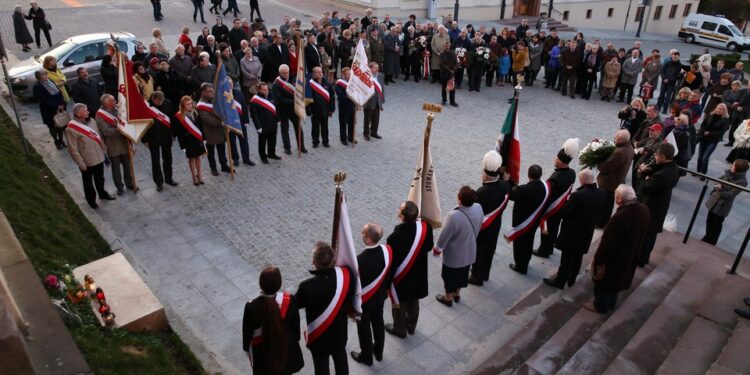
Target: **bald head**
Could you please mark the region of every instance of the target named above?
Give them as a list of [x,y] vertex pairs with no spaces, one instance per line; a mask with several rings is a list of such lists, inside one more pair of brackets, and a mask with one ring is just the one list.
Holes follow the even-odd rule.
[[634,190],[631,186],[624,184],[620,184],[615,191],[615,201],[618,206],[621,206],[630,202],[636,200],[636,195]]
[[619,145],[623,145],[630,141],[630,133],[626,130],[623,129],[616,132],[615,137],[615,144],[619,146]]
[[586,168],[579,172],[578,177],[579,175],[579,180],[581,185],[586,185],[591,184],[595,182],[595,177],[593,171],[590,169]]
[[368,246],[372,246],[377,244],[383,236],[383,231],[381,225],[374,223],[368,223],[363,226],[362,233],[363,242]]

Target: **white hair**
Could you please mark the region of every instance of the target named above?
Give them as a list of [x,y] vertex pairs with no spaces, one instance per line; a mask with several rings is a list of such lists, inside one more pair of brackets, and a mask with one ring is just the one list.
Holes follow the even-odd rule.
[[285,70],[288,71],[289,71],[290,68],[289,67],[287,64],[281,64],[279,67],[279,73],[280,73]]
[[632,201],[636,199],[636,195],[634,189],[630,186],[625,184],[621,184],[616,188],[615,193],[615,195],[620,197],[622,201],[627,202]]
[[594,183],[595,179],[595,178],[594,174],[592,170],[588,168],[585,168],[579,172],[579,177],[581,181],[581,183],[585,184],[589,184]]
[[213,35],[209,35],[206,39],[208,40],[212,40],[215,41],[215,37]]

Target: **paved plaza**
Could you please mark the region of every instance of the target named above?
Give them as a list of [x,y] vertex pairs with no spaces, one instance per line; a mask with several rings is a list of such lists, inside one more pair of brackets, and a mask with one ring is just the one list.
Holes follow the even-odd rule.
[[[353,147],[339,144],[337,114],[329,121],[331,148],[311,149],[309,119],[304,130],[310,153],[298,159],[295,153],[269,165],[239,166],[234,181],[226,174],[211,177],[204,159],[205,186],[193,187],[183,151],[173,146],[175,177],[180,186],[157,192],[152,181],[147,147],[139,144],[136,155],[136,176],[141,190],[136,194],[129,192],[112,202],[103,202],[97,212],[88,207],[83,197],[79,172],[66,151],[56,150],[41,120],[36,103],[21,104],[22,120],[27,137],[84,212],[116,250],[124,253],[166,307],[171,324],[211,372],[233,374],[250,372],[249,362],[241,349],[241,319],[245,302],[259,295],[258,272],[268,264],[280,267],[286,289],[292,291],[308,274],[312,244],[317,240],[330,240],[334,191],[333,174],[343,170],[348,176],[344,184],[355,241],[362,248],[357,232],[367,221],[382,223],[387,235],[397,223],[396,210],[407,194],[426,121],[422,102],[440,102],[440,86],[426,82],[399,82],[385,87],[386,103],[381,119],[381,140],[363,141]],[[532,309],[505,316],[506,310],[555,271],[560,253],[547,260],[533,259],[527,277],[511,272],[506,265],[512,262],[511,246],[500,240],[490,282],[481,288],[471,287],[462,293],[462,302],[449,309],[435,301],[433,295],[442,291],[439,258],[430,257],[430,296],[423,301],[417,334],[403,341],[387,336],[384,360],[369,369],[350,360],[352,373],[464,373],[483,361],[539,311]],[[457,91],[458,109],[448,107],[434,120],[431,145],[444,215],[456,205],[455,193],[461,185],[480,186],[480,161],[485,152],[494,147],[513,89],[509,87],[482,88],[482,92]],[[568,98],[537,85],[522,90],[519,117],[523,170],[535,163],[543,166],[545,178],[551,171],[555,154],[566,138],[577,137],[584,142],[594,138],[611,138],[620,125],[616,115],[622,104],[609,103]],[[131,31],[143,41],[149,43],[151,27],[161,27],[169,43],[174,43],[181,25],[195,26],[194,37],[200,28],[189,19],[193,11],[188,1],[164,1],[165,22],[153,23],[148,2],[104,1],[71,8],[60,2],[45,8],[54,27],[53,39],[95,31]],[[717,246],[736,253],[750,223],[750,196],[740,195]],[[693,177],[684,177],[675,189],[670,211],[676,218],[678,231],[685,231],[702,183]],[[286,14],[308,19],[320,2],[305,2],[306,9],[293,9],[275,2],[262,2],[262,13],[272,27]],[[13,43],[8,0],[1,0],[0,27],[13,62],[26,56]],[[644,37],[644,48],[700,50],[665,35]],[[709,174],[718,175],[728,166],[723,160],[730,149],[719,146],[710,164]],[[633,40],[620,33],[601,32],[625,47]],[[702,208],[692,236],[703,236],[705,212]],[[348,350],[358,350],[355,325],[350,324]],[[258,163],[256,134],[250,132],[251,157]],[[305,373],[312,373],[312,360],[305,349]],[[510,214],[503,216],[503,229],[510,228]],[[115,191],[107,171],[107,189]],[[242,1],[239,9],[248,13],[247,3]],[[362,118],[360,113],[356,127],[361,130]],[[386,321],[391,321],[387,302]],[[11,113],[7,101],[1,104]],[[279,139],[277,151],[283,150]]]

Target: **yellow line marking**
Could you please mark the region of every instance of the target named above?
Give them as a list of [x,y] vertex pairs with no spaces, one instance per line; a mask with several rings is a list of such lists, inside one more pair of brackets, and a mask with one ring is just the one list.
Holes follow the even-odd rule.
[[76,0],[62,0],[62,2],[69,6],[75,8],[84,6],[83,5],[83,4]]

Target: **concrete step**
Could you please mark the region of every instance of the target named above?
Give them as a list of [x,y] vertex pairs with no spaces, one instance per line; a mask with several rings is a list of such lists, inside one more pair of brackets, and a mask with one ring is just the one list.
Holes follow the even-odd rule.
[[669,355],[657,370],[657,375],[681,374],[688,375],[697,375],[706,373],[719,356],[736,326],[738,318],[731,307],[737,305],[746,295],[750,287],[750,280],[736,275],[724,275],[707,300],[701,307],[685,332],[680,338]]
[[728,373],[745,374],[750,374],[750,356],[748,356],[747,351],[750,346],[750,321],[739,317],[738,323],[717,361],[712,365],[708,372],[710,374],[724,374]]
[[[604,374],[621,374],[625,372],[632,372],[652,374],[657,371],[674,347],[677,342],[687,329],[701,305],[710,295],[714,288],[725,274],[723,263],[710,254],[700,255],[666,297],[620,353]],[[684,248],[678,251],[696,252],[692,249]]]
[[606,320],[596,332],[568,361],[558,373],[575,375],[582,374],[598,374],[604,372],[611,363],[652,314],[698,256],[693,252],[680,249],[671,251],[668,257],[651,272],[646,278],[621,305]]

